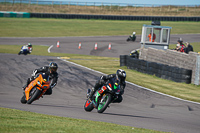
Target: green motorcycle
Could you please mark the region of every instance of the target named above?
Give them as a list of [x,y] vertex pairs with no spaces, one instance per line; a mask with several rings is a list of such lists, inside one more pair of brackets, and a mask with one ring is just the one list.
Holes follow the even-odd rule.
[[[87,99],[84,105],[84,107],[85,111],[90,112],[95,108],[96,108],[98,113],[102,113],[106,110],[110,103],[114,102],[118,97],[118,96],[120,93],[120,85],[112,84],[112,82],[108,81],[106,84],[97,90],[93,96],[92,100],[89,99],[90,93],[91,91],[92,90],[88,89],[87,94]],[[98,95],[98,91],[102,89],[103,89],[103,87],[105,88],[106,86],[106,89],[101,96]]]

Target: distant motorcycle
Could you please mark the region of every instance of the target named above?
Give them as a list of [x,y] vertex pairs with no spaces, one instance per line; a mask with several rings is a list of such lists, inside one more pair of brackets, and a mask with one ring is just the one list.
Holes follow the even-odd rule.
[[24,46],[22,46],[20,52],[19,51],[18,55],[22,54],[26,55],[31,53],[32,51],[32,46],[30,47],[26,45]]
[[126,41],[135,41],[136,40],[136,36],[131,37],[133,36],[129,36]]
[[135,41],[136,39],[136,34],[135,36],[136,32],[132,32],[134,33],[132,35],[128,37],[126,41]]
[[37,77],[27,86],[29,87],[26,87],[24,94],[21,99],[21,103],[25,104],[28,103],[26,104],[31,104],[33,101],[38,100],[41,96],[42,98],[43,93],[44,95],[47,90],[48,89],[50,88],[50,84],[49,77],[47,74],[43,73],[39,73],[35,76]]
[[139,58],[139,54],[137,50],[132,50],[130,53],[130,57],[133,58]]
[[98,113],[102,113],[106,110],[110,103],[111,103],[117,99],[119,94],[120,94],[120,85],[117,85],[117,87],[114,83],[114,86],[109,80],[106,84],[100,88],[99,89],[99,90],[103,88],[102,87],[106,87],[107,88],[102,95],[103,96],[99,96],[97,101],[95,101],[98,90],[97,90],[93,96],[93,100],[92,102],[89,98],[91,90],[89,89],[88,88],[87,95],[87,99],[84,105],[84,107],[85,111],[90,112],[95,108],[96,108]]

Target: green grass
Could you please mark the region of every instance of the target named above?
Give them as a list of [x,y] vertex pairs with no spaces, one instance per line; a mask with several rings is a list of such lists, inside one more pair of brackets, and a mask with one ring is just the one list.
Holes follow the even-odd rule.
[[[52,19],[20,18],[0,18],[0,37],[48,37],[81,36],[103,36],[124,35],[128,35],[135,31],[137,35],[141,34],[143,24],[151,24],[151,21],[134,21],[106,20],[95,20],[73,19]],[[200,22],[169,22],[163,21],[165,22],[161,22],[161,25],[165,26],[169,26],[172,27],[171,34],[200,33]]]
[[[129,126],[124,126],[110,123],[100,122],[85,120],[77,119],[62,117],[47,115],[30,112],[22,111],[13,109],[1,108],[0,106],[0,121],[1,119],[0,125],[0,129],[1,133],[28,133],[26,132],[33,133],[39,133],[43,132],[48,133],[55,133],[59,132],[68,133],[94,133],[94,131],[98,132],[99,133],[132,133],[130,132],[139,133],[160,133],[162,132],[150,130],[138,128],[134,128]],[[103,129],[102,128],[107,130],[101,130]]]

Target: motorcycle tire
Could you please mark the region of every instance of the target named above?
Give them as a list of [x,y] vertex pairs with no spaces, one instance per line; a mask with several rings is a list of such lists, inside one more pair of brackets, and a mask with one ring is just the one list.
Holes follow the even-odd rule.
[[130,37],[129,39],[128,37],[126,41],[130,41]]
[[90,112],[94,109],[93,103],[92,103],[88,100],[87,99],[84,105],[84,107],[85,111]]
[[105,94],[99,102],[98,109],[97,107],[98,113],[103,113],[111,102],[112,96],[111,98],[111,94]]
[[20,101],[21,101],[22,104],[26,104],[27,102],[25,95],[23,95]]
[[27,102],[27,104],[31,104],[32,102],[38,98],[38,95],[39,97],[42,92],[35,87],[31,90],[29,97],[30,95],[30,97]]

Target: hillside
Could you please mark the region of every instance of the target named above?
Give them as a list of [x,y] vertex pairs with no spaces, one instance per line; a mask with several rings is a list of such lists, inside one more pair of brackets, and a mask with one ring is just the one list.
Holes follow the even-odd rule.
[[66,4],[60,3],[53,3],[53,2],[49,5],[37,3],[35,4],[29,3],[25,4],[21,3],[9,3],[1,2],[0,5],[0,11],[16,11],[20,12],[41,13],[53,13],[74,14],[89,14],[110,15],[121,15],[142,16],[200,16],[200,6],[170,6],[172,5],[164,6],[156,6],[152,5],[147,7],[148,6],[142,5],[129,5],[125,6],[115,5],[94,5],[87,5],[87,3],[81,5],[78,3],[74,4],[70,3]]

